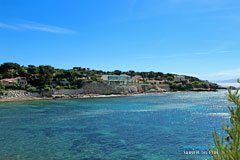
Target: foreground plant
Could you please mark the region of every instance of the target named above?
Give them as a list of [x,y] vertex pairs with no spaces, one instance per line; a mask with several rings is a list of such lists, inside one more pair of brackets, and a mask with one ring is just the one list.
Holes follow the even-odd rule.
[[[214,148],[210,148],[211,153],[214,160],[240,160],[240,95],[238,94],[239,90],[239,87],[237,90],[233,92],[229,89],[227,94],[226,95],[228,101],[233,103],[235,107],[228,106],[228,107],[230,114],[230,125],[227,123],[224,124],[222,123],[224,131],[227,133],[227,137],[225,139],[222,135],[221,140],[215,129],[213,134],[214,142],[216,147]],[[238,83],[240,83],[240,81],[238,78]]]

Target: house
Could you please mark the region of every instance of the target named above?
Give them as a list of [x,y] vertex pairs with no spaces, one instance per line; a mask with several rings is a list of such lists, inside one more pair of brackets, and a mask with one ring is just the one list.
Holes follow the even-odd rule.
[[165,78],[160,76],[158,76],[154,79],[160,81],[165,81]]
[[142,76],[140,75],[136,75],[132,77],[132,81],[135,83],[138,83],[143,80]]
[[177,75],[175,76],[174,77],[174,81],[184,81],[185,80],[185,76],[183,75]]
[[16,82],[20,85],[22,86],[27,84],[26,78],[24,77],[18,77],[14,78],[6,79],[1,79],[2,82],[3,80],[4,85],[8,87],[9,86],[13,86],[14,82]]
[[111,82],[124,83],[125,84],[129,82],[131,82],[131,77],[127,75],[102,75],[101,79],[104,81]]
[[70,82],[66,80],[62,80],[60,81],[52,81],[52,87],[56,87],[58,85],[65,86],[70,84]]
[[157,80],[147,80],[148,83],[155,84],[160,84],[161,82]]
[[70,82],[66,80],[62,80],[58,82],[62,85],[69,85],[70,83]]

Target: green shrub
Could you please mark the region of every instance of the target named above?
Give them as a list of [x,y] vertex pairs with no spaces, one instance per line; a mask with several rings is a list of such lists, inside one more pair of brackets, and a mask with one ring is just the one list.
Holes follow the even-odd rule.
[[187,89],[189,90],[193,89],[193,85],[191,83],[187,83],[186,86]]
[[5,91],[5,90],[0,89],[0,95],[3,95]]
[[74,81],[72,84],[73,85],[78,87],[76,88],[81,88],[83,84],[84,80],[79,79],[79,80]]
[[0,90],[5,90],[5,86],[3,81],[0,81]]
[[173,81],[174,79],[174,77],[172,76],[167,76],[167,80],[169,81]]
[[61,89],[62,87],[58,85],[57,84],[56,89]]
[[36,87],[32,86],[26,89],[28,92],[37,92],[38,91]]
[[210,88],[214,89],[218,89],[219,85],[218,87],[218,84],[214,83],[211,83],[209,84]]
[[19,83],[15,82],[13,82],[13,87],[11,88],[16,89],[21,89],[21,85]]
[[203,81],[202,86],[202,87],[207,89],[208,88],[210,87],[208,83],[204,83]]
[[46,85],[43,89],[45,91],[50,91],[52,89],[51,86]]

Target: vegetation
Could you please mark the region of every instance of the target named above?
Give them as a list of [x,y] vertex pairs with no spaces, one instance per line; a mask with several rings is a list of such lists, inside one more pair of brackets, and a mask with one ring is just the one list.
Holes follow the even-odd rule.
[[3,82],[4,81],[0,81],[0,95],[2,95],[3,94],[5,90],[5,86]]
[[[216,148],[210,149],[211,152],[214,160],[239,160],[240,158],[240,149],[239,151],[240,145],[240,96],[238,93],[239,89],[233,92],[232,92],[229,88],[227,96],[226,94],[227,99],[235,105],[235,107],[232,107],[228,106],[228,107],[230,114],[230,125],[227,123],[223,124],[223,129],[226,133],[227,135],[226,139],[222,136],[220,140],[219,136],[215,130],[213,134],[214,142],[216,146]],[[237,83],[240,83],[239,79]]]
[[[6,89],[24,90],[31,91],[47,91],[53,88],[60,89],[64,88],[67,89],[71,89],[80,88],[83,84],[85,82],[97,81],[101,82],[101,76],[105,74],[116,75],[126,74],[132,77],[136,75],[142,76],[142,82],[146,84],[151,84],[151,82],[148,82],[149,79],[154,80],[165,80],[165,83],[170,85],[171,90],[190,90],[194,88],[218,88],[218,85],[207,82],[202,81],[195,77],[185,76],[185,81],[173,81],[176,74],[157,72],[149,71],[151,72],[136,72],[132,70],[126,72],[118,70],[111,71],[93,70],[87,68],[77,67],[73,67],[73,69],[57,69],[49,65],[45,65],[35,66],[34,65],[22,66],[16,63],[12,63],[4,63],[0,65],[0,78],[12,78],[20,76],[21,77],[26,77],[28,85],[24,86],[20,86],[19,84],[15,84],[11,87],[6,87]],[[0,89],[1,90],[5,89]]]

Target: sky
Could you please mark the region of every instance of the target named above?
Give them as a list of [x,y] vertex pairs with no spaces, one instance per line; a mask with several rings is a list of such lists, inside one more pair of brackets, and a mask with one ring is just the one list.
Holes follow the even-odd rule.
[[26,0],[22,1],[16,0],[0,0],[0,63],[9,62],[14,62],[24,65],[51,65],[57,68],[61,68],[70,69],[75,66],[107,71],[112,71],[116,69],[126,71],[130,70],[141,71],[158,71],[166,73],[172,73],[192,75],[210,81],[240,78],[240,67],[239,63],[240,57],[240,0],[234,0],[118,0],[37,0]]

